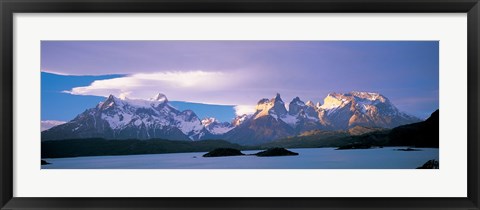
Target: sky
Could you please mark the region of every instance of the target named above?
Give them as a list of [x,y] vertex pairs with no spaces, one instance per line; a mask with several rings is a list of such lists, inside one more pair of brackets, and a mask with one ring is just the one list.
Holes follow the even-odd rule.
[[230,121],[236,114],[251,113],[256,103],[263,98],[273,98],[278,92],[287,105],[296,96],[305,101],[322,102],[329,92],[344,93],[352,91],[362,91],[377,92],[385,96],[402,111],[424,119],[439,107],[439,62],[438,54],[439,46],[437,41],[41,41],[42,100],[42,120],[59,120],[68,121],[87,108],[91,108],[111,94],[120,97],[140,99],[148,99],[159,93],[165,94],[175,107],[181,110],[192,109],[200,118],[215,117],[221,121]]

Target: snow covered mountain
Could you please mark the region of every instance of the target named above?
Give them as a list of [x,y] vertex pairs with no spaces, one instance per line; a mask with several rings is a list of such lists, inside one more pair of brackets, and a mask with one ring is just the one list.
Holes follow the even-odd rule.
[[419,118],[406,114],[400,111],[384,96],[378,93],[352,91],[354,92],[344,94],[330,93],[324,100],[324,104],[319,107],[319,117],[322,121],[322,124],[333,129],[346,129],[358,126],[370,127],[391,128],[406,124],[422,121]]
[[218,121],[214,118],[208,118],[200,120],[194,112],[190,110],[181,111],[171,106],[165,95],[159,94],[149,100],[123,99],[110,95],[105,101],[100,103],[94,108],[88,109],[70,121],[51,128],[42,132],[42,140],[51,140],[85,138],[125,139],[145,139],[158,138],[176,140],[222,139],[241,144],[258,144],[281,138],[298,135],[306,131],[317,130],[346,130],[358,126],[370,128],[391,128],[406,124],[418,122],[422,120],[399,111],[386,97],[378,93],[360,92],[352,92],[343,94],[334,93],[328,94],[323,103],[309,101],[303,102],[299,97],[295,97],[288,105],[288,110],[279,93],[272,99],[265,98],[258,101],[255,114],[237,116],[231,123]]
[[242,115],[236,116],[232,122],[231,125],[235,127],[240,125],[244,123],[245,121],[251,117],[251,115],[244,114]]
[[75,138],[91,138],[96,137],[110,139],[141,139],[160,138],[176,140],[197,140],[212,134],[202,125],[202,123],[194,112],[190,110],[180,111],[170,105],[166,96],[162,94],[159,94],[149,100],[121,99],[111,95],[103,102],[99,103],[95,108],[88,109],[67,123],[57,126],[42,132],[42,140],[72,139]]
[[225,134],[226,139],[236,143],[245,144],[255,144],[267,142],[275,139],[284,138],[297,135],[306,131],[315,130],[346,130],[358,126],[374,128],[392,128],[402,125],[421,121],[420,119],[401,112],[385,97],[377,93],[361,92],[352,92],[343,94],[331,93],[324,100],[324,104],[318,103],[315,104],[311,101],[304,102],[297,96],[290,102],[287,110],[285,104],[278,93],[275,98],[269,99],[261,99],[256,106],[256,112],[251,116],[246,118],[243,123]]
[[231,124],[227,122],[220,122],[214,118],[206,118],[201,121],[203,126],[212,134],[217,135],[223,134],[229,131],[235,127]]
[[293,128],[285,122],[287,118],[291,118],[279,94],[277,94],[275,98],[270,99],[264,98],[259,101],[256,106],[256,112],[250,116],[244,116],[241,123],[222,137],[232,142],[242,144],[257,144],[267,142],[273,139],[282,138],[296,133]]

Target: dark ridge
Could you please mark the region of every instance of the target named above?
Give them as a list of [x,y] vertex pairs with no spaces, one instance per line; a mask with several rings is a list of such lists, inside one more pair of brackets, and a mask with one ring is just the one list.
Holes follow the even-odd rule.
[[388,136],[390,146],[403,146],[424,147],[428,147],[439,148],[439,110],[436,110],[428,119],[422,122],[405,125],[397,127],[392,129]]
[[233,148],[242,149],[242,146],[222,140],[181,141],[165,140],[161,139],[145,140],[108,140],[95,138],[93,139],[81,139],[67,140],[45,141],[41,143],[41,150],[42,158],[58,158],[69,157],[92,156],[128,155],[147,154],[179,153],[194,152],[207,152],[217,148]]

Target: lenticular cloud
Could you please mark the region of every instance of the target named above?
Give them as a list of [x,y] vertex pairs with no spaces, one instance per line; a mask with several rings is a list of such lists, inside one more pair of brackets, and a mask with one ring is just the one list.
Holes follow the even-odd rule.
[[239,81],[243,79],[242,74],[206,71],[196,70],[198,71],[173,71],[150,73],[144,73],[132,74],[124,77],[94,81],[94,82],[87,86],[77,87],[62,92],[77,95],[90,95],[107,97],[111,94],[122,97],[145,99],[158,92],[162,92],[166,94],[174,100],[195,102],[211,104],[234,104],[239,101],[233,100],[229,95],[236,90],[240,89],[242,85]]

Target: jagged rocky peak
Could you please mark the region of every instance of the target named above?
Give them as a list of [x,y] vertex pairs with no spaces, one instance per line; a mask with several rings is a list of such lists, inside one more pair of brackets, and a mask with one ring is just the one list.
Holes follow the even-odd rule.
[[[273,109],[276,115],[277,114],[279,116],[283,116],[287,114],[287,111],[284,103],[282,99],[281,98],[279,93],[277,93],[275,98],[273,99],[274,101],[274,105]],[[271,110],[270,113],[272,112]]]
[[148,100],[152,101],[163,102],[168,102],[168,100],[166,96],[167,95],[161,94],[163,93],[159,93],[153,97]]
[[284,116],[288,113],[284,103],[282,99],[281,98],[279,93],[277,93],[275,98],[269,99],[271,100],[265,98],[260,100],[257,104],[256,106],[256,110],[257,110],[255,118],[257,118],[268,115],[275,115],[275,117],[279,117]]
[[380,102],[384,102],[388,99],[382,95],[378,93],[372,92],[365,92],[357,91],[353,91],[348,94],[349,95],[351,95],[361,99],[366,99],[372,101],[379,100]]
[[236,116],[232,122],[231,125],[236,126],[238,126],[245,122],[250,116],[246,114],[244,114],[242,115]]
[[275,98],[270,99],[264,98],[259,100],[256,106],[256,110],[259,111],[264,110],[268,110],[278,105],[282,105],[284,108],[284,103],[282,99],[281,98],[279,93],[277,93]]
[[223,134],[233,129],[235,127],[228,122],[220,122],[216,119],[212,117],[207,117],[209,118],[205,118],[201,121],[203,126],[211,133],[215,135],[222,134]]
[[309,100],[304,104],[307,106],[314,107],[315,106],[313,102],[310,100]]
[[[191,121],[200,121],[197,115],[191,110],[185,110],[180,113],[180,117],[184,119],[184,120]],[[201,125],[201,122],[200,123]]]
[[345,129],[360,125],[360,126],[390,128],[405,124],[413,123],[419,121],[419,119],[415,117],[401,112],[385,97],[378,93],[370,92],[353,91],[345,94],[331,93],[324,99],[324,103],[321,107],[321,118],[331,126],[338,129]]
[[209,117],[202,119],[201,123],[203,124],[201,125],[208,126],[213,123],[215,122],[219,122],[214,118],[212,117]]
[[325,97],[323,105],[322,104],[321,108],[326,109],[330,109],[338,107],[348,100],[347,96],[346,98],[343,94],[331,93]]
[[110,94],[108,98],[104,101],[99,103],[97,106],[97,108],[101,108],[99,109],[104,110],[110,107],[111,107],[115,106],[117,102],[117,98],[111,94]]
[[306,105],[303,101],[301,101],[299,97],[296,97],[290,102],[289,107],[289,111],[288,111],[290,115],[294,115],[298,114],[301,110],[303,110]]
[[[105,101],[101,102],[96,106],[102,110],[106,110],[112,107],[123,109],[122,107],[126,107],[124,106],[138,108],[140,107],[145,108],[156,108],[156,109],[160,108],[165,107],[168,103],[167,97],[163,94],[160,93],[147,100],[143,99],[134,99],[128,98],[121,94],[121,96],[117,97],[111,94]],[[169,107],[173,109],[175,108]]]
[[313,101],[309,100],[305,103],[306,106],[316,109],[320,109],[322,105],[320,102],[314,103]]
[[382,95],[378,93],[372,92],[353,91],[348,93],[343,94],[337,93],[332,93],[328,94],[326,98],[324,99],[324,103],[321,107],[321,108],[326,109],[331,109],[336,108],[349,103],[353,101],[354,102],[369,102],[367,103],[376,102],[384,103],[388,102],[388,99]]
[[296,97],[293,99],[292,100],[290,103],[290,104],[294,104],[301,105],[302,106],[306,104],[297,96],[298,97]]
[[259,111],[266,109],[270,106],[273,106],[270,104],[270,100],[266,98],[264,98],[258,101],[256,106],[256,110]]
[[276,96],[273,100],[277,102],[278,100],[278,102],[282,102],[283,104],[283,99],[282,101],[281,97],[279,93],[276,93]]

